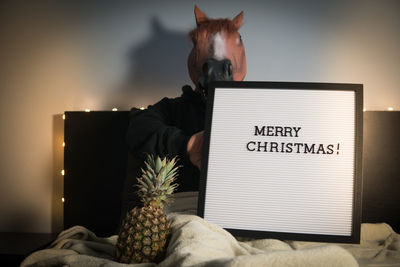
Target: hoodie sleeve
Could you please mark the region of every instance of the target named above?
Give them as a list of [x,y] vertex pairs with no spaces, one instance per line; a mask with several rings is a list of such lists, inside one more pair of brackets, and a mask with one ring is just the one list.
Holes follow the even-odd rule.
[[144,158],[144,153],[150,153],[162,156],[174,156],[178,155],[181,159],[187,159],[187,150],[186,152],[187,143],[190,137],[183,130],[179,128],[176,122],[177,112],[179,112],[178,103],[173,102],[173,100],[165,98],[144,110],[136,111],[132,110],[130,122],[127,134],[127,143],[132,155],[140,158]]

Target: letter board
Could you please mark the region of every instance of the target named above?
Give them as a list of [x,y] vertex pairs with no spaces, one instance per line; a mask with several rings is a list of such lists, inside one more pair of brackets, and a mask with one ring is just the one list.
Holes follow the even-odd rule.
[[361,210],[362,99],[362,84],[302,83],[274,82],[215,82],[208,91],[205,134],[200,186],[198,214],[206,220],[222,227],[236,235],[249,237],[334,242],[359,243]]

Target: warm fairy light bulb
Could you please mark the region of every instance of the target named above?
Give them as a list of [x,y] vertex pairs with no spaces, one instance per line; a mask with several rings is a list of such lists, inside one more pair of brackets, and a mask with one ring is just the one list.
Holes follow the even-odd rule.
[[146,107],[141,107],[140,110],[144,110],[145,108]]
[[393,111],[393,107],[388,107],[387,110],[389,111]]
[[65,170],[61,170],[61,175],[65,176],[63,175],[65,175]]
[[64,120],[65,120],[66,117],[64,113],[62,116],[63,121]]
[[118,109],[117,108],[113,108],[112,111],[118,111]]
[[85,109],[85,112],[90,112],[90,109]]
[[65,198],[63,196],[61,199],[63,203],[65,202]]
[[368,110],[366,109],[365,107],[363,110],[364,112]]
[[65,142],[63,142],[62,145],[62,147],[65,147]]

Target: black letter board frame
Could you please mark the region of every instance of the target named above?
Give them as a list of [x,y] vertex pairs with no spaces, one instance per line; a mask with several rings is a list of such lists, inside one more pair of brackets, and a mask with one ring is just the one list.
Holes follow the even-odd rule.
[[203,149],[203,155],[201,167],[201,171],[198,206],[198,216],[204,218],[206,196],[207,176],[210,145],[211,127],[213,114],[215,89],[222,90],[226,88],[238,88],[267,89],[278,90],[282,89],[289,90],[342,90],[355,92],[355,116],[355,120],[354,169],[352,214],[351,231],[351,235],[338,235],[316,234],[285,232],[263,231],[225,228],[227,231],[236,236],[250,237],[255,238],[271,238],[285,240],[312,241],[317,242],[354,243],[360,243],[361,212],[362,178],[362,146],[363,142],[362,138],[363,122],[363,84],[331,83],[286,82],[251,82],[219,81],[211,84],[208,90],[205,125]]

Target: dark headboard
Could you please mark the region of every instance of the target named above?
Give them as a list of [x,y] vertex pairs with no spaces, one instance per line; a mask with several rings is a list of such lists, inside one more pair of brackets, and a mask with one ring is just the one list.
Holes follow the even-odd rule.
[[363,177],[362,222],[385,222],[391,225],[397,233],[400,233],[400,133],[400,111],[368,111],[364,112],[363,173]]
[[[122,194],[124,181],[126,174],[128,151],[125,142],[125,136],[129,121],[129,111],[106,112],[66,112],[64,163],[65,172],[64,181],[64,229],[76,225],[81,225],[86,227],[101,236],[108,236],[116,233],[121,215]],[[382,112],[366,111],[364,115],[363,179],[363,222],[387,222],[399,233],[400,229],[400,195],[399,191],[400,185],[400,141],[399,137],[400,125],[400,112]]]
[[101,236],[108,236],[116,233],[120,219],[123,185],[126,174],[128,150],[126,146],[125,137],[129,122],[129,112],[126,111],[66,112],[65,113],[64,139],[66,144],[64,151],[64,167],[65,171],[64,180],[64,229],[76,225],[82,225]]

